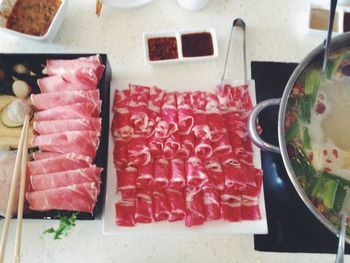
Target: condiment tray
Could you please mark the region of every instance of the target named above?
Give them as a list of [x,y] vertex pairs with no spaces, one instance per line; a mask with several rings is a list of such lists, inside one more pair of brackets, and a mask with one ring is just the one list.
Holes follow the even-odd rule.
[[[210,60],[218,57],[218,49],[216,33],[215,29],[211,27],[206,29],[189,29],[172,31],[152,32],[146,32],[143,34],[144,54],[145,63],[152,65],[173,64],[173,63],[190,62]],[[150,40],[160,40],[156,44],[154,48],[157,53],[157,55],[152,54],[152,49]],[[175,40],[176,46],[165,46],[170,43]],[[187,42],[183,41],[184,37],[187,37]],[[164,51],[161,57],[158,55]],[[193,54],[186,54],[191,52]],[[164,47],[160,46],[164,44]]]

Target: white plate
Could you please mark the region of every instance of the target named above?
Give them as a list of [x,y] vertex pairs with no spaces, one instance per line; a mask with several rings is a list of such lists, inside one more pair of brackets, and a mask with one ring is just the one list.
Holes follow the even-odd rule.
[[[160,222],[156,222],[149,224],[138,224],[133,227],[118,227],[115,222],[116,218],[115,214],[116,186],[116,174],[113,162],[113,155],[114,143],[111,133],[109,133],[108,162],[108,172],[106,186],[105,204],[102,219],[102,232],[106,235],[131,234],[144,234],[163,233],[184,234],[199,233],[222,234],[267,234],[268,231],[267,224],[263,186],[260,194],[259,203],[260,211],[262,219],[254,221],[229,222],[219,221],[206,222],[202,225],[189,228],[184,226],[184,221],[174,222],[170,223],[166,221]],[[213,91],[213,87],[217,84],[214,80],[210,81],[203,80],[194,84],[184,80],[175,82],[166,80],[157,80],[157,82],[147,81],[142,80],[142,83],[133,83],[135,84],[152,86],[158,84],[160,88],[167,87],[166,90],[179,90],[179,86],[183,90],[191,90],[191,87],[201,87],[202,90]],[[260,151],[257,147],[253,146],[254,167],[261,168],[261,162]],[[254,81],[251,81],[250,88],[251,97],[255,106],[255,90]],[[127,87],[128,83],[117,82],[110,87]],[[112,110],[115,89],[111,89],[110,106]],[[113,117],[111,110],[110,119],[110,125]]]
[[139,7],[150,3],[154,1],[155,0],[103,0],[103,4],[104,3],[111,6],[124,9],[129,9]]

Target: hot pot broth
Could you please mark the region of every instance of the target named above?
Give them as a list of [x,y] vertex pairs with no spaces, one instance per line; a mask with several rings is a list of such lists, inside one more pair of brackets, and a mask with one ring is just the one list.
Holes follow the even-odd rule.
[[[320,63],[314,63],[303,71],[294,85],[288,101],[285,122],[287,148],[291,163],[300,184],[313,203],[322,214],[335,225],[339,225],[339,215],[340,210],[350,211],[350,137],[349,133],[350,127],[350,77],[343,75],[342,67],[350,63],[350,49],[344,49],[331,53],[325,75],[320,79]],[[350,234],[350,230],[348,226],[346,233]]]

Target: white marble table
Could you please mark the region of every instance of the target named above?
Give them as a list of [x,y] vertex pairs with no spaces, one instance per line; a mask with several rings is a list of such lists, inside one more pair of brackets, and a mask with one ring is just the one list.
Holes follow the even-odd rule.
[[[107,53],[113,70],[113,88],[123,83],[162,79],[199,79],[205,77],[214,82],[220,77],[224,60],[223,52],[226,48],[229,30],[234,18],[241,17],[247,22],[247,53],[249,61],[254,60],[298,62],[314,47],[323,40],[319,37],[306,36],[307,12],[309,1],[303,0],[284,1],[278,0],[211,0],[209,5],[203,10],[195,12],[187,11],[177,5],[176,0],[156,0],[151,4],[142,8],[128,11],[104,7],[100,19],[94,15],[94,0],[70,0],[67,16],[61,29],[53,43],[47,44],[18,39],[4,34],[0,34],[0,52],[46,52],[57,53],[80,52],[94,52]],[[79,262],[89,263],[94,262],[156,262],[310,262],[334,262],[334,255],[274,253],[263,253],[254,251],[253,236],[241,235],[237,236],[227,235],[200,235],[196,234],[183,236],[167,235],[143,235],[103,236],[101,232],[102,221],[79,222],[77,227],[67,237],[60,241],[53,241],[51,237],[40,234],[46,229],[58,223],[39,220],[25,220],[23,236],[22,262],[38,263]],[[208,62],[155,67],[146,66],[143,59],[142,32],[190,28],[200,28],[214,26],[218,36],[220,56],[217,60]],[[240,55],[234,54],[229,65],[229,76],[237,78],[241,76]],[[14,233],[14,222],[12,222],[11,237]],[[12,250],[8,249],[7,256],[12,255]],[[9,244],[12,248],[13,239],[9,239]],[[239,41],[235,45],[239,48]],[[346,260],[350,260],[347,255]]]

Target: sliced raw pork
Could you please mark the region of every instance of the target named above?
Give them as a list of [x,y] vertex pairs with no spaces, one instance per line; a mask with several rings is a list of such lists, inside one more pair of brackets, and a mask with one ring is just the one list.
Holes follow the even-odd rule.
[[92,131],[101,132],[101,128],[102,123],[101,122],[101,118],[87,118],[85,119],[73,119],[63,120],[41,121],[34,121],[33,126],[34,130],[38,132],[38,133],[42,135],[49,134],[65,132],[70,131]]
[[94,105],[100,105],[100,95],[99,90],[95,89],[96,90],[90,90],[86,91],[78,90],[63,92],[44,93],[40,94],[32,94],[31,99],[34,106],[39,110],[45,110],[77,103],[91,103]]
[[87,183],[71,185],[64,187],[57,188],[40,191],[31,192],[26,194],[26,196],[30,206],[30,209],[36,211],[59,210],[77,211],[86,212],[92,213],[97,199],[98,191],[96,184],[92,182],[93,183]]

